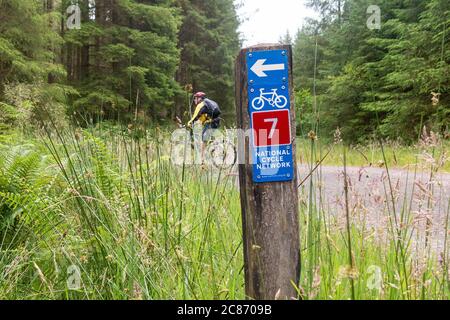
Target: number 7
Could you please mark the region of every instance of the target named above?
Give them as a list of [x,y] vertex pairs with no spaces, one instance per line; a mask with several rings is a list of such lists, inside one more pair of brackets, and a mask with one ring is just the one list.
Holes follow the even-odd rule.
[[264,122],[267,123],[272,122],[272,127],[268,138],[271,139],[272,139],[275,133],[278,121],[278,118],[268,118],[270,119],[265,119]]

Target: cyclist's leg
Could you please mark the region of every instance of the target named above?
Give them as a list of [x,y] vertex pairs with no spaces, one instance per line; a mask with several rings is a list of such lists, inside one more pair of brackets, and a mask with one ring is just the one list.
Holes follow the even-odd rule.
[[210,142],[211,138],[211,123],[206,123],[203,128],[202,135],[202,163],[205,159],[205,151],[209,142]]
[[203,143],[208,143],[210,141],[211,137],[212,124],[211,123],[207,123],[206,125],[205,123],[202,133],[202,139]]

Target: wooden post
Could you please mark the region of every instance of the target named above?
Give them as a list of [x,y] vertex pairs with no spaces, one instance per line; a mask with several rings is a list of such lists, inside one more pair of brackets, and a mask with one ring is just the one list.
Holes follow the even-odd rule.
[[249,299],[266,300],[298,298],[298,293],[294,286],[298,286],[300,274],[300,247],[299,232],[297,174],[295,156],[295,146],[296,128],[292,72],[292,46],[276,45],[259,45],[254,47],[242,49],[236,61],[236,96],[237,128],[247,131],[251,128],[249,108],[249,74],[248,57],[254,52],[272,50],[283,50],[283,54],[287,54],[288,74],[288,79],[282,79],[289,85],[291,136],[294,171],[291,181],[256,183],[253,173],[254,167],[251,161],[252,153],[252,143],[250,138],[238,139],[239,161],[239,173],[243,231],[246,294]]

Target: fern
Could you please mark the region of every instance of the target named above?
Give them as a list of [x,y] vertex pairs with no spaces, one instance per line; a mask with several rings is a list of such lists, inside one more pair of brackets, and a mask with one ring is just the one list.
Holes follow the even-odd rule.
[[[8,149],[4,148],[0,148],[0,248],[9,248],[23,241],[28,237],[33,234],[30,230],[43,230],[45,223],[41,223],[43,217],[42,214],[49,207],[45,187],[51,181],[51,177],[45,173],[45,163],[42,156],[30,146],[25,145],[15,147]],[[31,229],[27,226],[33,226]]]

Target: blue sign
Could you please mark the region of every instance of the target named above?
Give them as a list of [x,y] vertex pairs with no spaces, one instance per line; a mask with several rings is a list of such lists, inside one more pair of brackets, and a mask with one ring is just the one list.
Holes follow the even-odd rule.
[[292,146],[278,146],[276,147],[258,148],[253,148],[252,156],[256,159],[256,164],[253,164],[253,180],[255,183],[274,182],[292,181],[294,172],[293,161]]
[[288,83],[289,76],[288,63],[288,53],[284,50],[272,50],[268,51],[261,51],[249,52],[247,55],[248,77],[249,84],[266,85],[280,85],[284,83]]
[[288,52],[284,50],[253,51],[247,54],[248,88],[248,105],[250,117],[250,125],[253,133],[252,140],[253,181],[257,183],[291,181],[294,176],[294,168],[290,111],[289,78],[289,67]]

